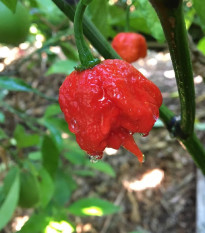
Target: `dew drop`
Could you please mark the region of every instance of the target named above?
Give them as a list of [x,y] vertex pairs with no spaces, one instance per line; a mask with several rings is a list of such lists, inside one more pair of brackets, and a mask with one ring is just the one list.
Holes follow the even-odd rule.
[[79,128],[76,120],[74,119],[72,119],[70,123],[70,127],[69,127],[71,132],[75,133],[79,132]]
[[96,163],[103,157],[100,155],[89,155],[89,161],[92,163]]

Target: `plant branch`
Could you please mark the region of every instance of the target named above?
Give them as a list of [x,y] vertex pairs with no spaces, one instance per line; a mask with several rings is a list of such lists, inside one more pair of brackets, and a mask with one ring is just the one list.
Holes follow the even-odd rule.
[[180,130],[180,137],[185,139],[192,135],[194,129],[195,109],[195,95],[193,78],[193,74],[188,45],[187,34],[184,21],[182,0],[150,0],[158,15],[162,25],[168,44],[173,65],[175,72],[181,106],[181,115]]

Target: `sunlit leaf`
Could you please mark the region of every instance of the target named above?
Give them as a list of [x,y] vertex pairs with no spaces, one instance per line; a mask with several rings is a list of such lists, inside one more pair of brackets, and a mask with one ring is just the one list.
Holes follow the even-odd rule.
[[205,9],[205,5],[203,1],[201,0],[193,0],[193,6],[195,9],[200,19],[202,28],[203,28],[204,31],[205,29],[205,13],[204,15]]
[[120,211],[120,207],[117,206],[105,200],[97,198],[84,198],[77,201],[70,205],[68,209],[70,213],[71,213],[77,216],[89,216],[87,215],[94,216],[103,216],[112,214],[116,213]]
[[74,72],[74,68],[77,64],[77,62],[76,61],[68,60],[60,60],[56,62],[50,67],[46,73],[46,75],[57,74],[62,74],[69,75],[73,70]]
[[72,224],[67,221],[61,220],[63,221],[56,222],[58,221],[53,221],[51,220],[47,226],[45,230],[45,233],[62,233],[66,232],[70,233],[74,232],[75,229]]
[[151,5],[149,1],[145,0],[138,0],[137,3],[137,11],[134,11],[140,13],[144,18],[146,21],[147,26],[149,29],[152,36],[158,40],[158,41],[163,42],[165,39],[161,24],[155,11]]
[[108,31],[109,33],[108,26],[109,28],[108,21],[108,5],[107,0],[94,0],[89,4],[86,14],[87,12],[87,15],[99,30],[103,35],[108,36]]
[[197,47],[205,56],[205,37],[203,37],[198,43]]

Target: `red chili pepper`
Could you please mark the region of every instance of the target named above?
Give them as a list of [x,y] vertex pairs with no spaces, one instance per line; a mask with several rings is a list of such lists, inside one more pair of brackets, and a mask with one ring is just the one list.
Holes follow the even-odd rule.
[[139,59],[140,58],[144,58],[147,54],[147,47],[145,38],[140,34],[131,32],[124,32],[117,34],[114,38],[112,42],[112,46],[115,50],[122,58],[124,60],[130,63],[135,61]]
[[65,80],[60,88],[59,95],[59,103],[69,127],[70,131],[76,135],[76,139],[81,148],[89,154],[98,158],[102,157],[103,151],[107,146],[118,150],[121,145],[137,156],[141,163],[143,160],[143,155],[135,143],[133,137],[133,133],[139,133],[147,135],[153,126],[159,115],[159,108],[162,103],[162,98],[161,93],[157,86],[149,80],[144,77],[141,73],[130,64],[125,61],[116,59],[108,59],[90,69],[82,71],[73,71]]

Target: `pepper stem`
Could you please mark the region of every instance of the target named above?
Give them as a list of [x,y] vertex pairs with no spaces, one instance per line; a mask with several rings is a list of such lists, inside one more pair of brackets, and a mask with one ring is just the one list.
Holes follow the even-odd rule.
[[130,19],[130,8],[132,4],[128,5],[126,7],[126,18],[125,31],[128,32],[129,32],[130,28],[130,21],[129,23]]
[[76,42],[77,47],[79,55],[79,60],[80,58],[81,65],[80,65],[74,68],[79,71],[80,71],[94,67],[95,65],[100,63],[100,60],[96,58],[94,58],[92,54],[89,49],[89,48],[84,39],[83,34],[83,28],[82,24],[83,18],[84,13],[87,6],[92,0],[80,0],[80,2],[78,3],[74,19],[74,31]]
[[183,0],[148,0],[151,2],[157,13],[161,22],[168,44],[173,65],[175,72],[178,89],[181,106],[181,119],[179,131],[180,135],[179,136],[184,139],[192,135],[194,129],[195,109],[195,92],[194,87],[192,66],[191,63],[187,38],[187,34],[184,21],[183,8]]

